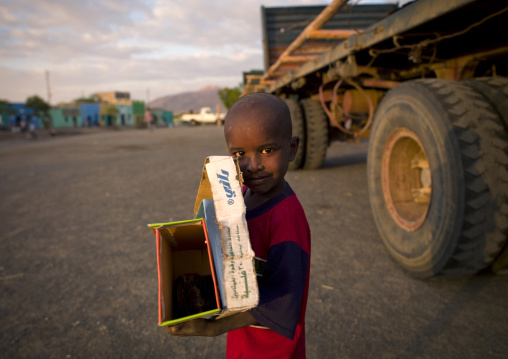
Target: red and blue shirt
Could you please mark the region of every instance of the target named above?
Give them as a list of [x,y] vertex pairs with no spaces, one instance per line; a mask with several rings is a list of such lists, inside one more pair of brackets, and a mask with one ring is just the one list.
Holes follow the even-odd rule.
[[227,358],[305,358],[305,316],[309,284],[311,239],[309,226],[303,208],[290,186],[287,183],[284,192],[266,202],[260,206],[246,212],[251,245],[257,257],[267,260],[263,276],[258,278],[260,301],[257,307],[250,310],[250,314],[265,328],[253,327],[246,327],[229,332],[227,342]]

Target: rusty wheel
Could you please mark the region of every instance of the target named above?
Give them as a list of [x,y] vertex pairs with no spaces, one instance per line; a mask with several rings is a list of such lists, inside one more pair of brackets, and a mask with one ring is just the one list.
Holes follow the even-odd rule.
[[305,129],[303,116],[301,107],[297,101],[292,99],[284,99],[289,108],[291,114],[292,128],[292,136],[299,136],[299,147],[295,159],[291,162],[289,166],[289,170],[296,170],[302,167],[303,163],[304,156],[306,143],[305,134]]
[[506,217],[503,199],[503,162],[507,157],[505,153],[507,140],[498,114],[485,98],[463,82],[436,79],[407,81],[389,91],[378,108],[370,137],[367,168],[369,193],[374,218],[382,239],[389,253],[403,268],[416,277],[445,276],[460,276],[473,274],[489,266],[500,252],[506,238],[505,231]]
[[305,116],[305,135],[305,142],[306,140],[305,152],[303,164],[303,169],[310,170],[317,169],[321,167],[325,159],[328,146],[329,136],[329,132],[328,119],[319,101],[318,101],[307,98],[301,101]]
[[416,134],[408,129],[404,128],[398,128],[390,136],[385,147],[382,159],[381,177],[384,199],[391,218],[402,228],[407,231],[413,231],[421,227],[425,220],[429,209],[432,189],[431,185],[432,179],[428,159],[424,147]]

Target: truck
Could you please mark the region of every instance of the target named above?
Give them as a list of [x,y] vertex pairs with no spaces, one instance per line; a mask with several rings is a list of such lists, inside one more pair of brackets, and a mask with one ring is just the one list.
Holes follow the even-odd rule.
[[355,142],[368,141],[366,168],[369,198],[375,223],[388,254],[408,273],[417,278],[468,276],[484,271],[506,273],[508,269],[508,80],[508,37],[505,32],[508,21],[508,2],[500,0],[416,0],[390,9],[366,26],[354,26],[355,19],[361,18],[359,8],[366,5],[348,5],[346,0],[334,0],[309,20],[309,13],[288,13],[298,8],[261,8],[262,14],[265,69],[261,74],[244,73],[244,93],[261,91],[277,95],[286,102],[290,110],[294,135],[300,136],[300,147],[291,170],[318,170],[324,162],[327,149],[333,141]]
[[180,118],[180,122],[189,124],[194,126],[197,125],[204,124],[217,123],[218,120],[223,121],[225,116],[225,113],[217,113],[219,114],[214,113],[210,107],[202,107],[198,113],[188,113],[182,114]]

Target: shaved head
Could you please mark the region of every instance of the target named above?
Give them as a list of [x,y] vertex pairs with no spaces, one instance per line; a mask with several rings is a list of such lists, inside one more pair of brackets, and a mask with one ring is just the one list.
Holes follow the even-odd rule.
[[268,132],[279,135],[290,141],[292,134],[292,128],[290,112],[288,107],[285,102],[275,95],[264,93],[251,93],[240,98],[235,102],[229,110],[226,117],[224,130],[226,137],[232,126],[248,126],[247,120],[255,120],[258,126],[266,128]]
[[224,132],[229,154],[237,159],[243,176],[244,182],[250,191],[245,195],[247,208],[257,205],[283,192],[286,185],[284,177],[288,169],[290,161],[294,160],[298,148],[299,140],[298,136],[292,137],[291,115],[287,104],[276,96],[264,93],[253,93],[239,98],[228,111],[224,126]]

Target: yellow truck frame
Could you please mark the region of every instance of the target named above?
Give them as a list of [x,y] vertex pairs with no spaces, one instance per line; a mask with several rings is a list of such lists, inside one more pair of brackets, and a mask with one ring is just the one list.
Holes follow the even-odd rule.
[[[508,37],[505,32],[508,21],[508,2],[499,0],[415,0],[364,29],[323,29],[324,25],[347,4],[347,0],[334,0],[310,23],[262,75],[246,77],[257,81],[258,85],[244,87],[254,91],[263,91],[277,95],[285,100],[292,114],[293,132],[301,138],[301,147],[291,169],[318,169],[323,164],[327,148],[332,141],[356,141],[369,137],[367,165],[369,195],[374,218],[381,237],[390,255],[411,275],[422,278],[437,276],[465,276],[484,270],[503,272],[508,269],[508,251],[506,247],[508,232],[508,77]],[[314,39],[328,39],[331,45],[317,49],[308,45]]]

